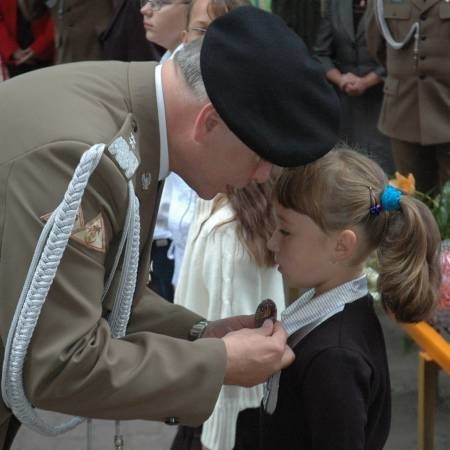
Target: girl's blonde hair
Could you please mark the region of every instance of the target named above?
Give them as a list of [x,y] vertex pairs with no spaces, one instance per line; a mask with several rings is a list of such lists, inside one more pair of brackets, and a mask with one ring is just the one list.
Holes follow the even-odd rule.
[[427,318],[436,303],[440,281],[439,251],[440,245],[440,234],[436,223],[428,207],[416,198],[405,195],[401,196],[399,210],[389,211],[382,209],[378,215],[370,213],[370,208],[380,201],[381,194],[388,184],[387,176],[376,163],[363,155],[343,146],[339,146],[323,157],[308,165],[293,169],[285,169],[278,181],[275,190],[277,200],[282,206],[308,216],[325,232],[339,231],[352,226],[361,238],[354,263],[360,263],[366,259],[373,250],[377,249],[379,268],[378,288],[381,295],[383,306],[394,314],[397,320],[404,322],[416,322]]
[[216,225],[216,229],[227,223],[236,222],[237,237],[245,248],[256,265],[260,267],[270,267],[275,265],[274,255],[272,251],[268,249],[267,243],[276,227],[276,223],[274,207],[272,200],[275,181],[278,173],[275,169],[269,180],[263,183],[252,182],[242,189],[230,188],[226,194],[220,194],[215,197],[213,203],[212,214],[225,203],[229,202],[233,210],[234,214],[231,219]]

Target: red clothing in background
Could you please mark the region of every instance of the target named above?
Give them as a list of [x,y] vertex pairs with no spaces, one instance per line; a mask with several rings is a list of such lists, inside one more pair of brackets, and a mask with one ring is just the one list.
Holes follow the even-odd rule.
[[[17,0],[0,0],[0,54],[6,64],[14,64],[12,55],[20,47],[17,34],[18,12]],[[45,14],[36,19],[31,22],[31,32],[34,39],[30,46],[33,51],[35,57],[41,61],[46,61],[51,62],[53,58],[54,48],[54,27],[50,15],[47,11]]]

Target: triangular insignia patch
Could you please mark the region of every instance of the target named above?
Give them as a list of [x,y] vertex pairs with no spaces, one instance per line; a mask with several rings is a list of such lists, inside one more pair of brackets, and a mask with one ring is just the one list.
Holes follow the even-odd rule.
[[[75,231],[84,227],[84,217],[82,208],[80,206],[77,212],[73,229]],[[47,222],[52,213],[52,212],[45,214],[39,218],[45,223],[46,222]]]
[[105,251],[105,226],[103,217],[101,213],[93,219],[84,225],[84,227],[78,230],[74,230],[71,236],[71,238],[85,246],[91,249],[104,253]]

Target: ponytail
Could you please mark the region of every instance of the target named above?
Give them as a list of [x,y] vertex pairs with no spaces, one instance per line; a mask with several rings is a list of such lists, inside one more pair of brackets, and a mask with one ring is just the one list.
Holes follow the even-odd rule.
[[427,206],[415,198],[405,195],[400,198],[400,211],[389,211],[388,223],[378,249],[379,271],[378,287],[384,308],[392,313],[399,322],[416,322],[427,319],[437,302],[440,283],[440,265],[439,261],[440,241],[440,233],[433,216]]

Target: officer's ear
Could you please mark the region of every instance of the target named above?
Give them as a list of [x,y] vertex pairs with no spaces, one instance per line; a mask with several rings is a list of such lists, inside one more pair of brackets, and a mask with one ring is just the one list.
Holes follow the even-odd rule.
[[218,114],[215,109],[211,103],[206,103],[200,110],[197,114],[194,124],[194,141],[201,142],[208,138],[216,131],[218,127],[222,122]]

